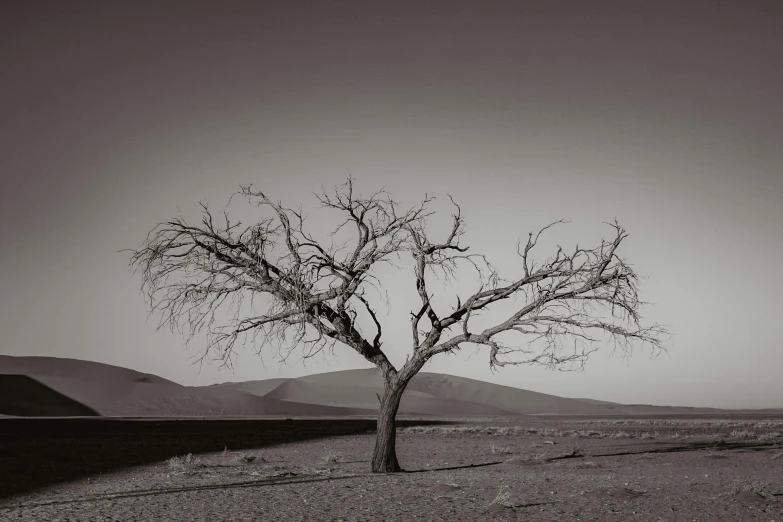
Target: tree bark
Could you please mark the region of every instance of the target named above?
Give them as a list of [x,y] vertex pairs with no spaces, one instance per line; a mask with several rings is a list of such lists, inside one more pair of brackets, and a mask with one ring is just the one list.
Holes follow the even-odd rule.
[[387,473],[403,471],[398,462],[396,454],[396,415],[407,383],[391,382],[386,381],[384,395],[379,406],[376,441],[372,461],[372,473]]

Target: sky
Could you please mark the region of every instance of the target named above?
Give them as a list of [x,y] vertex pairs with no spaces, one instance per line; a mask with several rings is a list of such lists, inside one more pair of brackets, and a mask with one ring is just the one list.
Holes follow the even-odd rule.
[[[516,240],[559,218],[571,221],[552,232],[551,245],[595,244],[610,231],[602,223],[617,218],[630,234],[623,253],[641,274],[645,321],[667,324],[673,337],[662,355],[641,351],[626,359],[600,349],[580,373],[553,372],[539,367],[513,367],[490,373],[487,348],[434,358],[424,369],[558,395],[620,402],[741,408],[783,407],[783,344],[780,339],[783,243],[783,4],[776,1],[407,2],[189,2],[5,2],[0,9],[0,354],[83,358],[153,373],[186,385],[294,376],[369,366],[346,346],[325,357],[283,365],[248,348],[241,353],[233,370],[191,364],[205,342],[199,337],[187,348],[179,335],[157,330],[123,248],[137,248],[154,225],[178,215],[197,216],[199,201],[221,207],[241,184],[251,183],[290,206],[302,206],[315,223],[328,223],[335,217],[318,209],[313,193],[355,177],[357,189],[367,194],[384,187],[400,201],[414,203],[426,193],[437,196],[435,208],[447,217],[449,194],[460,204],[468,227],[463,243],[491,258],[509,277],[519,273]],[[384,273],[394,298],[383,322],[389,358],[398,366],[409,349],[408,313],[416,290],[410,271]]]

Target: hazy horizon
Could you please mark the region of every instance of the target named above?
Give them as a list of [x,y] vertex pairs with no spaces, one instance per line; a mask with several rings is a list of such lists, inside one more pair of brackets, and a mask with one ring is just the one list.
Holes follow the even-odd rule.
[[[559,396],[645,404],[737,408],[783,408],[783,346],[776,330],[783,280],[775,268],[783,257],[783,63],[782,3],[774,2],[430,2],[426,3],[210,2],[155,3],[18,2],[0,7],[1,108],[0,254],[0,354],[55,356],[98,361],[150,373],[187,385],[286,377],[365,367],[369,364],[347,346],[303,364],[278,365],[269,350],[262,360],[249,347],[240,354],[234,373],[205,365],[200,371],[187,360],[205,346],[201,336],[186,350],[182,336],[157,330],[122,248],[137,248],[153,225],[178,215],[197,216],[200,200],[220,209],[241,184],[253,183],[289,206],[302,205],[316,229],[335,217],[318,209],[312,192],[355,177],[358,190],[367,194],[383,187],[406,204],[434,193],[440,225],[448,220],[448,193],[460,204],[467,223],[466,245],[489,256],[508,276],[518,275],[516,240],[559,218],[571,221],[550,234],[547,245],[593,245],[610,232],[603,223],[617,218],[631,235],[622,248],[642,280],[645,322],[667,324],[673,337],[667,352],[653,359],[643,351],[626,361],[603,348],[580,373],[553,373],[537,367],[513,367],[490,373],[486,347],[434,358],[422,371],[461,376]],[[387,274],[392,308],[382,318],[389,357],[398,367],[410,351],[408,314],[417,295],[409,272]]]

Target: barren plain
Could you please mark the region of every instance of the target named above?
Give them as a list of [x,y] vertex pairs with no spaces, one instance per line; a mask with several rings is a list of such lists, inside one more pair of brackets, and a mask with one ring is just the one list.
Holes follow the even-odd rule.
[[174,420],[68,419],[0,419],[0,520],[41,521],[266,521],[279,520],[324,521],[464,520],[723,521],[783,521],[783,418],[737,415],[717,418],[685,416],[614,418],[536,416],[426,421],[407,419],[398,426],[397,452],[405,473],[378,475],[369,472],[374,420],[364,419]]

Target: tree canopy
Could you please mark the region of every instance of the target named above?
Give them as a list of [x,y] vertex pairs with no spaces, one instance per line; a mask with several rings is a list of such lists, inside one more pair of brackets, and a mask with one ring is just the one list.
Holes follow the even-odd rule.
[[[204,203],[199,224],[190,224],[180,217],[160,224],[149,233],[142,247],[132,252],[131,267],[142,274],[142,283],[153,312],[160,314],[161,324],[191,337],[203,331],[208,339],[204,356],[229,362],[240,339],[258,345],[275,344],[284,360],[293,349],[302,348],[305,359],[338,342],[349,346],[381,371],[387,388],[380,405],[379,432],[372,468],[377,471],[399,470],[394,451],[394,420],[404,388],[430,358],[471,345],[488,347],[490,368],[537,363],[551,368],[580,367],[606,338],[627,353],[636,342],[661,350],[667,333],[663,326],[642,323],[637,273],[618,251],[629,235],[616,221],[607,224],[613,234],[592,248],[557,249],[539,264],[532,258],[543,234],[564,221],[549,223],[516,245],[519,273],[504,278],[481,253],[472,253],[464,243],[465,223],[460,206],[451,200],[454,209],[449,230],[437,239],[428,225],[433,197],[427,195],[415,206],[404,208],[383,190],[364,197],[355,192],[352,178],[342,185],[316,195],[321,206],[338,217],[332,234],[317,238],[306,229],[303,212],[274,201],[254,186],[244,186],[235,194],[266,211],[262,218],[247,226],[224,211],[218,220]],[[407,257],[420,304],[410,312],[410,354],[398,369],[391,362],[383,347],[384,329],[367,292],[385,288],[377,269],[384,264],[396,264]],[[462,264],[477,272],[480,288],[468,295],[454,295],[451,309],[433,306],[432,278],[455,279]],[[363,332],[356,318],[365,313],[372,321],[373,331]],[[477,326],[476,316],[492,313],[491,326]],[[348,241],[336,241],[338,233],[350,233]],[[497,309],[501,303],[511,304],[512,312]]]

